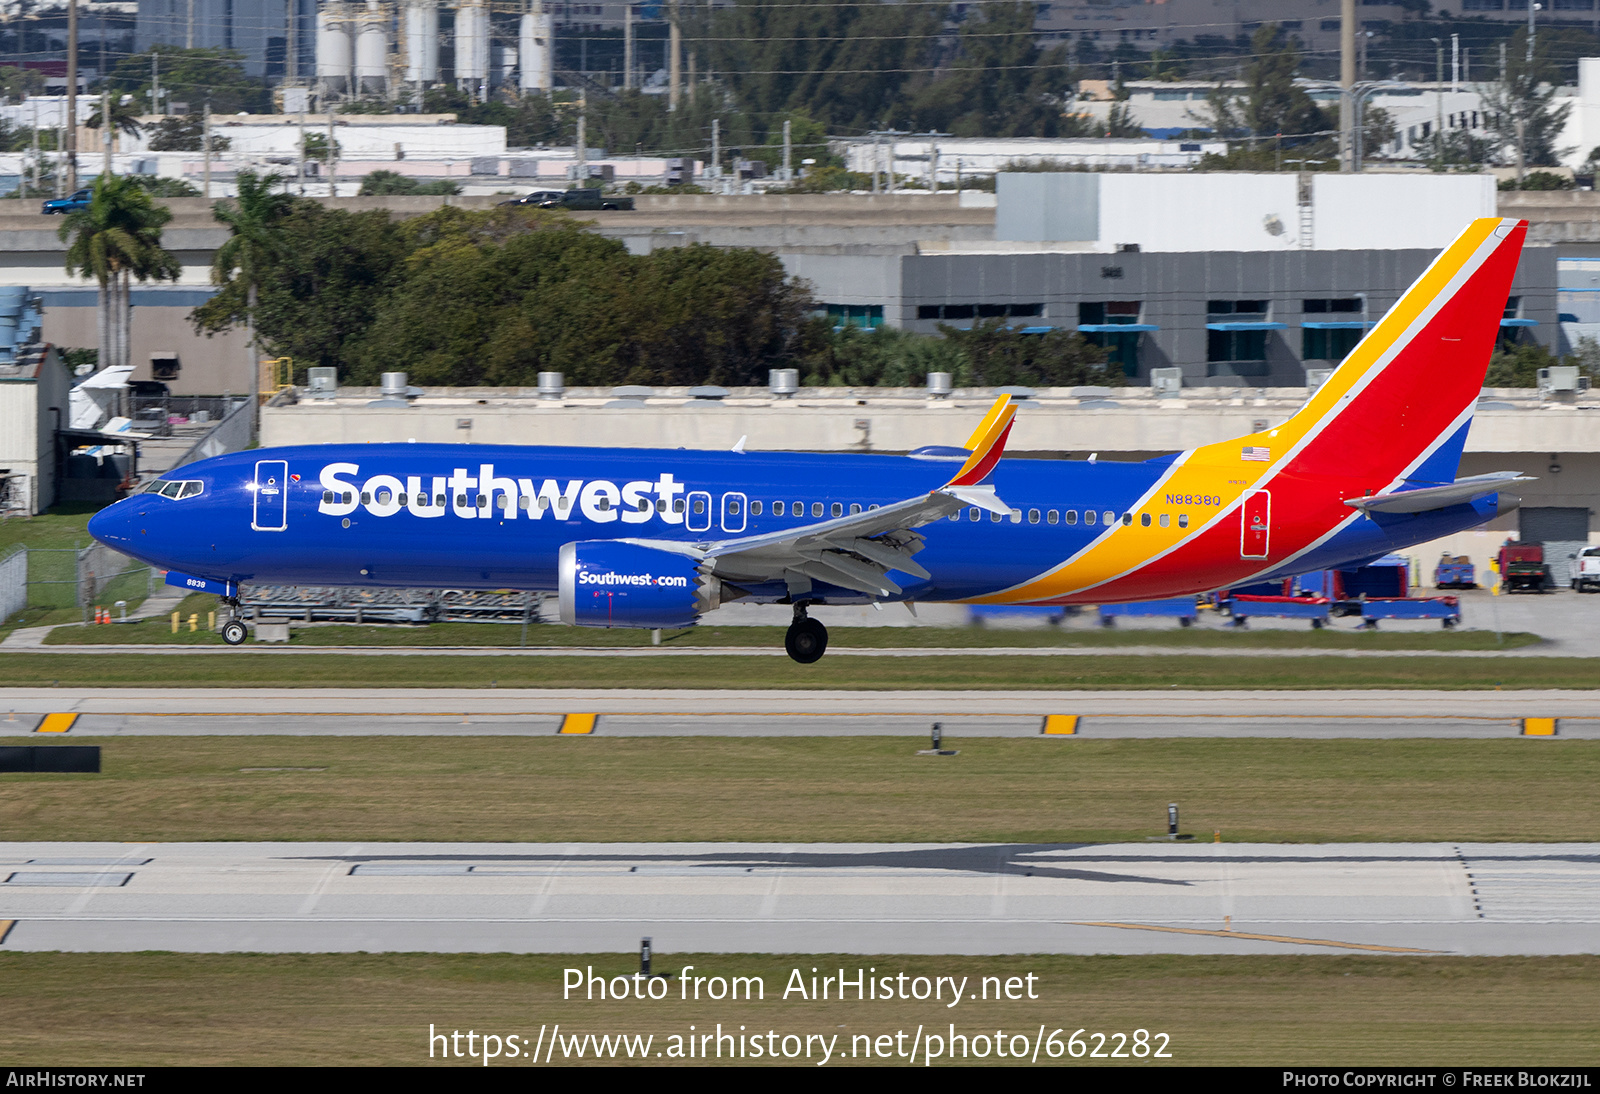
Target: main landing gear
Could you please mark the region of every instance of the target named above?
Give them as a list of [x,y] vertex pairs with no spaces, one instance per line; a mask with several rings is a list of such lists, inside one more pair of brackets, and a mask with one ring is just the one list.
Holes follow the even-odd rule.
[[245,641],[248,633],[246,626],[239,618],[239,604],[237,598],[229,598],[225,597],[220,599],[229,617],[223,624],[220,630],[221,635],[226,643],[230,645],[239,645]]
[[813,664],[822,657],[827,647],[828,635],[826,627],[819,621],[808,617],[805,603],[797,603],[794,608],[794,618],[785,636],[785,648],[791,659],[802,664]]

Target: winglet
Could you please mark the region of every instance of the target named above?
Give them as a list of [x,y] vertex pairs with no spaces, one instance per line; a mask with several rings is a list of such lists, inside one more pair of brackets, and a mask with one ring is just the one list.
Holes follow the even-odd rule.
[[1016,412],[1010,395],[1003,395],[998,398],[965,446],[972,454],[946,486],[974,486],[987,477],[1002,456]]

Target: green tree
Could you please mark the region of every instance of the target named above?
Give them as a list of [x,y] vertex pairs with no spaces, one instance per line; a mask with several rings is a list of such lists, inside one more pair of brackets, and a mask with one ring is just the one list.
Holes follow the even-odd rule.
[[948,68],[916,96],[911,107],[914,129],[939,129],[964,137],[1049,137],[1066,135],[1065,92],[1072,79],[1064,46],[1041,51],[1034,28],[1037,4],[1003,1],[982,5],[983,19],[969,18],[962,22]]
[[834,331],[831,321],[819,317],[803,334],[807,343],[802,370],[807,386],[868,386],[921,387],[930,372],[946,372],[957,378],[971,375],[971,363],[961,346],[945,338],[884,327],[869,331],[850,324]]
[[[190,114],[164,117],[152,127],[152,135],[147,146],[151,151],[180,151],[203,152],[204,122],[202,114]],[[231,146],[230,138],[218,136],[214,131],[210,142],[213,152],[227,151]]]
[[[192,112],[208,101],[215,113],[269,113],[273,104],[266,81],[245,75],[243,55],[235,51],[211,48],[186,49],[162,44],[152,50],[158,54],[159,80],[163,95],[173,102],[188,103]],[[107,79],[114,95],[130,94],[144,102],[150,102],[152,83],[151,50],[124,57],[113,67]]]
[[1207,99],[1207,124],[1221,136],[1255,138],[1254,145],[1263,137],[1321,135],[1334,128],[1330,119],[1302,88],[1294,83],[1301,61],[1297,40],[1284,34],[1278,24],[1266,24],[1254,32],[1250,42],[1252,58],[1244,67],[1242,90],[1236,91],[1219,82]]
[[32,95],[40,94],[45,90],[46,78],[43,72],[32,69],[26,69],[10,66],[0,66],[0,96],[7,102],[20,102]]
[[177,280],[182,270],[176,257],[161,247],[162,226],[171,218],[171,211],[153,203],[147,190],[128,178],[102,175],[95,182],[90,206],[69,213],[58,230],[61,240],[70,240],[65,259],[66,271],[99,282],[97,318],[99,339],[99,361],[106,366],[128,364],[131,319],[130,296],[131,280]]
[[460,193],[460,185],[447,179],[425,182],[388,170],[377,170],[364,175],[358,196],[423,195],[454,195]]
[[353,214],[297,199],[278,223],[284,245],[260,256],[258,298],[253,310],[243,280],[235,278],[191,314],[191,322],[203,333],[217,333],[253,319],[258,340],[273,354],[293,357],[298,378],[311,366],[337,367],[347,375],[349,348],[367,333],[382,301],[404,278],[407,247],[390,215],[380,210]]
[[[1538,385],[1538,370],[1564,363],[1560,358],[1552,354],[1536,341],[1501,343],[1492,355],[1483,386],[1487,388],[1532,388]],[[1566,363],[1582,363],[1570,361]]]
[[978,320],[969,331],[939,324],[943,335],[965,353],[969,369],[955,381],[962,386],[1001,386],[1006,385],[1059,386],[1091,385],[1120,386],[1126,382],[1120,367],[1109,363],[1107,350],[1090,344],[1078,332],[1058,329],[1042,334],[1024,334],[1001,319]]
[[246,351],[251,361],[249,376],[254,377],[253,357],[258,348],[255,330],[255,316],[259,301],[259,289],[270,268],[282,260],[287,245],[281,223],[293,207],[295,199],[283,191],[275,191],[285,180],[274,172],[263,176],[249,170],[241,170],[237,177],[237,196],[213,203],[213,217],[230,230],[229,238],[215,251],[212,268],[212,281],[219,286],[241,285],[245,298]]
[[1536,38],[1531,65],[1528,61],[1526,28],[1519,28],[1506,50],[1505,80],[1480,87],[1479,93],[1499,146],[1499,159],[1506,164],[1515,163],[1520,148],[1525,166],[1556,166],[1569,150],[1555,147],[1572,108],[1569,102],[1558,107],[1553,104],[1560,78],[1560,69],[1550,60],[1548,36],[1541,32]]

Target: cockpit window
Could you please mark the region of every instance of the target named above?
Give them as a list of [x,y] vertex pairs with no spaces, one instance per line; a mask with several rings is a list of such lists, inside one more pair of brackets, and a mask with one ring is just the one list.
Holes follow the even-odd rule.
[[157,493],[170,499],[182,499],[200,495],[203,491],[203,484],[201,480],[155,480],[144,485],[140,492]]

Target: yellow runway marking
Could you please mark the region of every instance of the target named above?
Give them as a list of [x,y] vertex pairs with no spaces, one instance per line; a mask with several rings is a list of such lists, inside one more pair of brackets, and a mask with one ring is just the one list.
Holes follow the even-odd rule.
[[45,715],[36,729],[40,733],[65,733],[71,730],[79,715],[75,713],[50,713]]
[[1559,720],[1555,718],[1523,718],[1521,722],[1521,734],[1527,736],[1558,736]]
[[565,735],[574,735],[591,734],[595,731],[599,715],[594,713],[566,714],[557,733]]
[[1044,716],[1041,725],[1041,735],[1076,735],[1080,715],[1067,715],[1053,714]]
[[1267,935],[1225,930],[1213,930],[1115,922],[1081,922],[1074,925],[1114,928],[1194,935],[1318,946],[1386,953],[1433,954],[1443,951],[1285,936]]
[[16,920],[0,920],[0,944],[3,944],[11,931],[15,925]]

